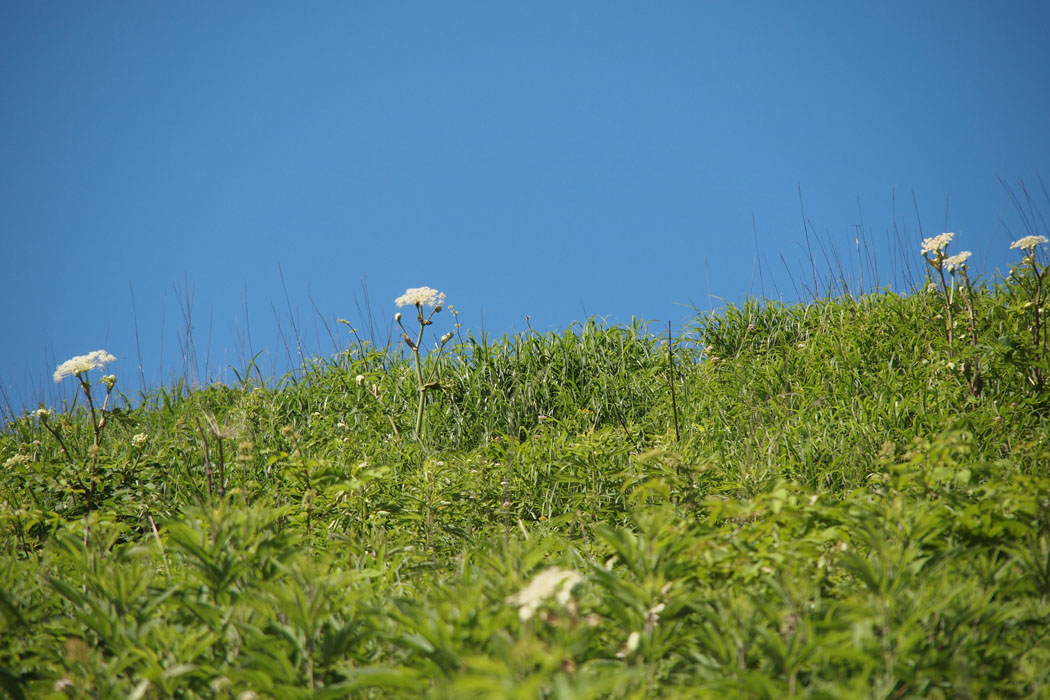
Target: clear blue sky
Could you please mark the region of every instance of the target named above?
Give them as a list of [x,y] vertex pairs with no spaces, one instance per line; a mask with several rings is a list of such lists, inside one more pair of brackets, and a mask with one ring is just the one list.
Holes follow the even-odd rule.
[[1000,182],[1025,183],[1050,219],[1037,177],[1050,178],[1050,4],[1045,0],[1004,2],[444,2],[47,2],[0,3],[0,232],[3,253],[0,387],[14,409],[59,398],[50,376],[57,362],[104,347],[120,359],[109,368],[131,396],[139,389],[138,334],[147,385],[182,372],[186,297],[189,293],[198,373],[222,376],[226,365],[243,367],[248,343],[270,364],[286,359],[285,340],[297,331],[311,354],[333,351],[322,321],[345,317],[361,328],[362,275],[384,338],[394,299],[408,287],[428,285],[446,292],[466,329],[501,334],[526,328],[560,330],[589,314],[624,323],[633,317],[687,323],[690,303],[702,308],[748,295],[795,298],[785,259],[800,284],[808,265],[799,187],[817,263],[826,270],[816,240],[835,246],[844,267],[857,273],[858,230],[873,249],[885,285],[902,253],[918,261],[919,224],[927,236],[950,229],[986,275],[1013,259],[1008,243],[1026,233]]

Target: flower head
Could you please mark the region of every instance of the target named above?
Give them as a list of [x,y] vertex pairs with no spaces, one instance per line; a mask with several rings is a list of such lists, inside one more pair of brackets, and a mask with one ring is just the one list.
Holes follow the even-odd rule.
[[565,607],[570,602],[572,589],[583,581],[584,577],[575,571],[565,570],[556,567],[552,567],[545,570],[533,578],[526,587],[517,593],[507,598],[508,602],[519,607],[519,616],[523,622],[532,617],[544,602],[553,596],[560,606]]
[[934,237],[928,238],[923,240],[921,253],[924,255],[928,253],[940,254],[956,234],[950,232],[946,232]]
[[616,656],[619,658],[626,658],[635,652],[639,645],[641,637],[640,633],[637,631],[632,631],[628,637],[625,643],[617,653]]
[[1048,242],[1047,237],[1040,235],[1030,235],[1013,242],[1010,246],[1010,249],[1019,249],[1027,251],[1034,250],[1035,246],[1040,244],[1044,244]]
[[443,304],[446,297],[445,294],[429,287],[420,287],[418,288],[410,288],[406,290],[405,294],[397,298],[395,302],[398,307],[413,305],[418,307],[427,306],[435,307]]
[[104,350],[96,350],[86,355],[76,356],[64,362],[57,367],[53,375],[54,381],[58,382],[68,376],[78,376],[92,369],[103,367],[106,364],[115,361],[116,357]]
[[960,253],[949,257],[944,260],[944,264],[949,272],[954,272],[957,268],[966,268],[966,260],[973,254],[969,251],[964,251]]
[[5,469],[9,469],[23,466],[32,462],[32,458],[26,455],[20,454],[15,454],[7,459],[3,465]]

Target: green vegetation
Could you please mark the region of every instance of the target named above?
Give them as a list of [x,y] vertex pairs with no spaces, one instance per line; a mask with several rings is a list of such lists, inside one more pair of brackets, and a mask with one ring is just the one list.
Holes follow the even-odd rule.
[[753,302],[699,315],[674,346],[641,324],[612,328],[590,321],[559,334],[530,333],[494,340],[458,332],[441,337],[442,353],[382,349],[362,343],[269,385],[168,387],[129,403],[112,376],[88,382],[107,354],[85,356],[65,370],[81,382],[80,402],[59,413],[33,412],[0,432],[0,686],[10,697],[105,698],[893,698],[1050,697],[1050,448],[1045,266],[1036,261],[1035,240],[1011,275],[986,287],[967,278],[964,258],[945,254],[947,241],[929,240],[930,284],[910,296],[883,293],[789,305]]

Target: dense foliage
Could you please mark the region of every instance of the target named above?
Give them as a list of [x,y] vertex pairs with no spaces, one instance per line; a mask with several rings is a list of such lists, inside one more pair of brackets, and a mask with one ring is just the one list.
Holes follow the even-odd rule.
[[[608,328],[591,321],[560,334],[531,333],[496,340],[456,334],[443,352],[419,359],[440,382],[427,395],[425,436],[413,432],[420,395],[412,357],[362,345],[268,385],[168,387],[132,403],[103,381],[64,412],[28,414],[0,433],[0,685],[12,698],[780,698],[1050,697],[1050,486],[1045,301],[1034,274],[1021,269],[990,289],[954,281],[907,296],[884,293],[789,306],[754,302],[702,314],[675,343],[641,325]],[[108,389],[114,406],[100,410],[100,392]]]

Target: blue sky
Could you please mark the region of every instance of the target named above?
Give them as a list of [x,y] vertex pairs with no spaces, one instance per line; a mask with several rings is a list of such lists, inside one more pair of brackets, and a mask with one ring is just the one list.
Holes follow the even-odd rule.
[[120,359],[110,367],[129,396],[147,386],[182,373],[188,308],[196,357],[191,375],[226,378],[254,352],[275,366],[295,352],[296,333],[310,354],[333,351],[325,324],[342,317],[363,328],[363,276],[382,338],[404,288],[427,285],[445,291],[466,329],[501,334],[525,329],[558,330],[590,314],[618,324],[635,317],[685,324],[691,309],[751,295],[790,299],[809,272],[805,235],[819,267],[826,270],[818,239],[858,278],[858,235],[880,267],[878,281],[868,263],[863,285],[888,284],[906,256],[919,272],[920,227],[927,237],[950,229],[986,276],[1013,259],[1007,245],[1026,232],[1002,184],[1025,183],[1045,217],[1050,209],[1037,178],[1050,179],[1050,3],[1035,2],[442,2],[7,2],[0,5],[0,215],[3,258],[0,363],[0,404],[55,403],[73,387],[54,387],[49,373],[66,358],[104,347]]

